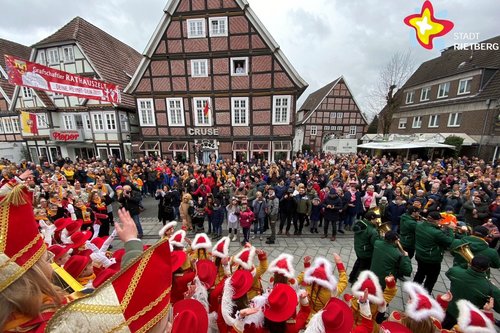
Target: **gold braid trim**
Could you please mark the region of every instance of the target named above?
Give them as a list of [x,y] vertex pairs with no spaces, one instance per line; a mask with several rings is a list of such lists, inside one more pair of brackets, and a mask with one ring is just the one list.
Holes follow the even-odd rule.
[[85,313],[104,314],[122,314],[122,310],[120,306],[107,305],[89,304],[74,304],[72,308],[72,310],[81,312]]
[[40,240],[42,236],[41,234],[37,234],[37,235],[33,240],[17,253],[13,256],[11,257],[1,265],[0,266],[0,271],[12,262],[14,262],[23,255],[31,248]]
[[126,292],[120,304],[123,311],[125,311],[127,308],[136,289],[140,279],[141,279],[143,272],[151,257],[152,257],[153,251],[145,253],[131,280]]
[[136,332],[139,333],[143,333],[147,332],[155,326],[160,320],[166,316],[171,307],[171,303],[169,303],[165,308],[147,323]]
[[22,191],[26,188],[24,185],[20,184],[15,186],[14,186],[5,197],[1,200],[0,201],[0,205],[9,205],[11,204],[17,206],[25,205],[29,202],[26,199],[27,194]]
[[7,205],[0,205],[0,253],[4,253],[5,251],[7,241],[7,237],[9,224],[9,215],[10,207]]

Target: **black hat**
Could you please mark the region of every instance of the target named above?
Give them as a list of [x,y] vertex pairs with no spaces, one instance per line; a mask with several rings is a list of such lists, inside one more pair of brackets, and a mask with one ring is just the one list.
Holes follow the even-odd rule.
[[481,255],[477,255],[472,259],[471,266],[474,268],[479,271],[486,271],[490,266],[490,260],[488,257]]
[[433,220],[438,221],[442,219],[442,217],[440,213],[436,211],[433,211],[429,213],[428,216],[430,218]]
[[486,227],[482,226],[476,226],[473,230],[474,235],[478,236],[483,238],[488,236],[489,232],[489,231]]
[[386,232],[384,236],[385,240],[389,242],[393,242],[400,238],[397,232],[391,230],[391,231]]

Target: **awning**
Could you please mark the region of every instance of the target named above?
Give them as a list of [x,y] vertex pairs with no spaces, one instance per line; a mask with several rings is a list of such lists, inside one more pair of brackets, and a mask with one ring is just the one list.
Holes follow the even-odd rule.
[[248,141],[234,141],[232,145],[232,151],[248,151],[249,143]]
[[187,151],[188,145],[188,143],[187,142],[183,142],[173,141],[175,142],[171,142],[168,147],[168,151]]
[[453,149],[456,147],[449,145],[433,142],[413,142],[391,141],[385,141],[383,142],[372,142],[358,145],[357,148],[370,149],[393,150],[411,149],[422,148],[448,148]]
[[268,142],[254,142],[256,141],[252,142],[251,149],[253,151],[270,151],[270,143]]
[[139,148],[140,151],[159,150],[159,145],[160,145],[159,141],[143,141]]
[[290,151],[291,149],[291,142],[289,141],[275,141],[277,142],[273,142],[273,150],[276,151]]
[[471,146],[479,143],[467,134],[465,133],[440,133],[445,139],[450,136],[456,136],[464,139],[462,146]]

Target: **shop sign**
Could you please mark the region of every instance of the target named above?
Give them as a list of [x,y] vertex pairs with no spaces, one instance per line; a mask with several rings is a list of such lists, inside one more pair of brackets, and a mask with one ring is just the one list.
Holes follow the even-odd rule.
[[324,147],[324,151],[327,152],[338,154],[347,154],[356,153],[357,151],[357,140],[355,139],[330,139],[329,141],[325,143]]
[[187,131],[188,135],[193,136],[219,136],[219,129],[217,128],[188,128]]
[[83,142],[84,138],[81,131],[75,130],[50,130],[50,138],[52,141],[59,142]]

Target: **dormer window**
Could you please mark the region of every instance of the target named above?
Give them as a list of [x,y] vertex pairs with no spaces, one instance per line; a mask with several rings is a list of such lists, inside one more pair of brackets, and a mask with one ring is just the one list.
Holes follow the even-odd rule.
[[471,92],[471,86],[472,78],[466,78],[468,79],[463,79],[459,81],[459,85],[457,95],[468,94]]

